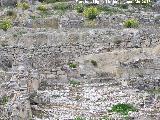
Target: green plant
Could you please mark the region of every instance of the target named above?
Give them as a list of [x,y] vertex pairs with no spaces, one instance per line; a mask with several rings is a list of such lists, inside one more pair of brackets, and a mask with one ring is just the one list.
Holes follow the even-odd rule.
[[87,120],[85,118],[81,117],[77,117],[73,120]]
[[0,100],[0,105],[5,105],[8,101],[8,97],[7,96],[3,96]]
[[134,28],[138,27],[139,23],[136,19],[129,19],[125,21],[124,22],[124,26],[128,28]]
[[47,10],[46,6],[41,4],[41,5],[38,6],[37,9],[38,10],[42,12],[46,12]]
[[129,104],[118,103],[118,104],[112,106],[112,108],[110,112],[114,112],[119,113],[122,115],[128,115],[128,114],[130,111],[133,112],[137,111],[137,109],[131,105]]
[[23,4],[22,2],[22,9],[26,10],[30,8],[30,7],[28,3],[24,2]]
[[99,16],[99,12],[97,8],[95,7],[88,7],[90,8],[85,8],[84,12],[83,13],[85,17],[92,20],[96,18],[97,16],[98,14]]
[[81,4],[77,4],[76,9],[77,12],[79,13],[83,13],[84,9],[84,4],[80,3]]
[[68,4],[64,3],[57,3],[54,5],[54,9],[59,10],[60,10],[64,11],[70,8]]
[[68,64],[70,68],[76,68],[77,66],[77,65],[73,63],[70,63]]
[[80,83],[80,82],[75,80],[70,80],[69,83],[74,87],[81,84]]
[[17,7],[22,8],[24,10],[26,10],[30,8],[30,5],[26,2],[21,3],[17,4]]
[[97,67],[97,62],[95,60],[91,60],[92,65],[96,67]]
[[4,29],[2,30],[6,31],[13,26],[12,25],[12,24],[10,20],[4,20],[0,22],[0,29]]
[[65,2],[67,0],[40,0],[43,2],[50,3],[61,2]]

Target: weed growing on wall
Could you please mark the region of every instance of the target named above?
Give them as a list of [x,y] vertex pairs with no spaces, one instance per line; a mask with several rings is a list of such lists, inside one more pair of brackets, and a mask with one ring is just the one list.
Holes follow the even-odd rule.
[[99,12],[97,8],[95,7],[88,7],[90,8],[85,8],[85,9],[83,13],[85,17],[91,20],[96,19],[96,18],[99,14]]
[[77,4],[76,7],[75,7],[77,12],[79,13],[83,13],[83,12],[85,8],[84,4],[80,3],[81,4]]
[[115,112],[125,116],[129,116],[128,115],[129,112],[133,112],[137,111],[137,109],[131,105],[129,104],[119,103],[117,104],[112,106],[112,108],[110,112]]
[[10,28],[12,27],[12,22],[9,20],[4,20],[0,22],[0,29],[4,29],[2,30],[6,31]]
[[139,22],[135,19],[129,19],[125,21],[124,22],[124,26],[128,28],[135,28],[139,26]]

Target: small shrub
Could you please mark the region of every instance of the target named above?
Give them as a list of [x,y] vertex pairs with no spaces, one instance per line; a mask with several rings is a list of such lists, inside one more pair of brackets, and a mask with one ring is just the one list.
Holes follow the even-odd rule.
[[128,115],[128,112],[132,111],[133,112],[137,111],[138,110],[131,105],[129,104],[118,103],[118,104],[112,106],[112,108],[110,112],[114,112],[119,113],[122,115]]
[[90,8],[86,8],[83,13],[85,17],[92,20],[96,18],[99,13],[98,9],[95,7],[88,7]]
[[129,19],[125,21],[124,22],[124,26],[128,28],[134,28],[138,27],[139,23],[136,19]]
[[79,13],[83,13],[84,9],[84,5],[81,3],[76,6],[76,11]]
[[73,63],[69,63],[69,67],[72,68],[76,68],[77,66],[77,65]]
[[7,96],[3,96],[0,100],[0,105],[5,105],[8,101],[8,97]]
[[44,5],[40,5],[37,7],[37,11],[38,10],[42,12],[46,12],[47,10],[46,6]]
[[26,10],[30,8],[29,4],[26,2],[21,3],[17,4],[17,7],[22,8],[24,10]]
[[73,120],[87,120],[85,118],[81,117],[77,117]]
[[97,62],[95,60],[91,60],[92,65],[96,67],[97,67]]
[[26,10],[30,8],[30,5],[26,2],[21,3],[17,4],[17,7],[19,7],[23,9],[24,10]]
[[23,4],[22,2],[22,8],[25,10],[29,9],[30,7],[28,3],[24,2]]
[[12,25],[12,24],[10,20],[5,20],[1,22],[0,23],[0,29],[4,29],[2,30],[6,31],[13,26]]
[[81,84],[80,83],[80,82],[75,80],[70,80],[69,83],[74,87]]
[[54,5],[54,9],[59,10],[65,11],[65,10],[69,9],[69,5],[65,3],[57,3]]

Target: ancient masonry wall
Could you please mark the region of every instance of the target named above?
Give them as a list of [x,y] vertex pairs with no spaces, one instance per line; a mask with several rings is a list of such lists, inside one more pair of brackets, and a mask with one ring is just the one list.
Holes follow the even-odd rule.
[[[85,55],[101,53],[105,52],[109,52],[116,49],[124,49],[148,47],[153,47],[159,44],[159,29],[152,30],[145,30],[127,29],[122,31],[118,31],[113,29],[95,29],[93,30],[88,30],[87,29],[85,33],[78,30],[79,34],[76,32],[64,33],[54,33],[46,34],[45,32],[41,32],[34,34],[26,34],[20,38],[19,43],[17,43],[24,47],[17,46],[13,44],[15,46],[9,47],[2,47],[0,50],[2,57],[6,57],[11,63],[11,68],[9,68],[13,70],[13,73],[17,71],[19,66],[23,66],[32,71],[36,71],[39,75],[39,79],[50,82],[67,82],[70,77],[69,73],[65,69],[68,63],[72,62],[76,63],[75,58]],[[121,79],[139,80],[136,75],[136,73],[134,74],[132,70],[140,69],[145,70],[151,69],[148,74],[149,78],[147,79],[152,79],[156,78],[152,73],[159,73],[158,64],[159,66],[158,57],[153,62],[151,58],[149,59],[152,61],[138,61],[138,63],[125,63],[128,68],[124,67],[124,69],[131,70],[131,74],[127,77]],[[129,64],[141,64],[141,62],[148,63],[145,65],[139,67],[141,68],[135,68]],[[156,67],[158,69],[153,69]],[[129,70],[128,72],[127,74],[129,74]],[[145,78],[141,78],[142,80]],[[148,67],[146,66],[151,65]],[[145,74],[145,72],[142,73]],[[124,66],[119,66],[122,67]]]

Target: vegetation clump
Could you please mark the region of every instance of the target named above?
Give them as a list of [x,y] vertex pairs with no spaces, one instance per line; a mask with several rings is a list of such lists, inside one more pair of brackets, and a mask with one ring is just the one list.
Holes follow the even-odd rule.
[[4,20],[0,22],[0,29],[4,29],[2,30],[6,31],[13,26],[12,25],[12,24],[10,20]]
[[24,2],[23,4],[22,2],[22,8],[25,10],[29,9],[30,7],[28,3]]
[[92,65],[96,67],[98,66],[96,61],[95,60],[91,60]]
[[54,9],[64,11],[70,8],[70,6],[68,4],[64,3],[57,3],[54,5]]
[[77,4],[76,9],[77,12],[79,13],[83,13],[84,9],[84,4],[80,3],[81,4]]
[[0,100],[0,105],[5,105],[8,101],[8,97],[7,96],[3,96]]
[[21,3],[17,4],[17,7],[19,7],[23,9],[24,10],[26,10],[30,8],[30,5],[26,2]]
[[110,112],[114,112],[119,113],[122,115],[128,115],[129,112],[134,112],[138,110],[131,105],[129,104],[119,103],[117,104],[112,106],[112,108]]
[[47,10],[46,6],[44,5],[40,5],[37,7],[37,11],[38,10],[42,12],[46,12]]
[[69,83],[74,87],[81,84],[80,83],[80,82],[75,80],[70,80]]
[[128,28],[134,28],[138,27],[139,23],[136,19],[129,19],[125,21],[124,22],[124,26]]
[[99,12],[97,8],[92,6],[91,7],[85,8],[83,13],[85,17],[91,20],[96,19],[97,15],[99,15]]
[[68,64],[70,68],[76,68],[77,66],[77,65],[73,63],[70,63]]

